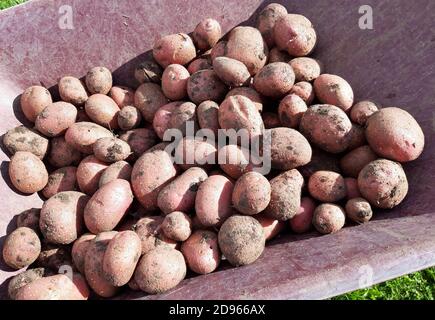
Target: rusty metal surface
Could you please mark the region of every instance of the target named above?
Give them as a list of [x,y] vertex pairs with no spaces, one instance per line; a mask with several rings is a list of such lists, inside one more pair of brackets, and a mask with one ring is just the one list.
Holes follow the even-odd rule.
[[[148,297],[141,293],[125,292],[121,298],[160,299],[255,299],[324,298],[355,289],[371,274],[375,283],[430,266],[435,264],[435,170],[434,166],[435,148],[433,141],[435,122],[435,31],[433,27],[435,16],[435,2],[430,0],[401,0],[393,1],[300,0],[296,1],[283,1],[289,12],[305,14],[316,26],[319,42],[314,55],[324,63],[327,72],[340,75],[352,84],[357,99],[373,99],[384,106],[397,106],[407,109],[420,123],[426,136],[426,148],[419,160],[405,165],[411,189],[404,202],[392,211],[377,212],[375,220],[363,226],[350,226],[336,234],[320,237],[315,234],[301,236],[287,235],[273,242],[258,261],[252,265],[235,269],[227,267],[213,274],[187,279],[179,286],[166,294]],[[203,16],[214,17],[221,22],[225,31],[242,22],[251,23],[256,10],[266,4],[259,0],[205,1],[188,0],[140,1],[35,0],[20,6],[0,12],[0,134],[24,120],[19,108],[19,94],[28,86],[41,83],[48,87],[54,86],[60,77],[68,74],[80,77],[92,66],[105,65],[114,72],[116,84],[136,85],[131,81],[132,67],[147,54],[155,39],[165,34],[183,31],[189,33]],[[6,234],[14,228],[13,217],[27,208],[41,206],[41,201],[37,195],[23,196],[12,190],[7,175],[8,157],[1,149],[0,156],[2,178],[0,182],[0,248]],[[369,3],[373,7],[374,30],[361,30],[358,26],[358,7]],[[59,20],[65,12],[60,7],[71,4],[74,29],[60,29]],[[0,297],[4,297],[7,281],[14,273],[0,261]]]

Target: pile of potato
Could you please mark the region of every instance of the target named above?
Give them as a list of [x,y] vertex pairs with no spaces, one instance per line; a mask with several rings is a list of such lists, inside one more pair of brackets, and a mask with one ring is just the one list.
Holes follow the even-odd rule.
[[[355,103],[351,85],[340,76],[323,73],[323,64],[308,56],[316,45],[316,33],[310,20],[301,15],[288,13],[284,6],[270,3],[259,15],[256,27],[238,26],[222,37],[220,24],[211,18],[201,21],[190,36],[183,33],[164,36],[154,44],[153,58],[138,65],[134,75],[139,84],[136,89],[113,85],[111,72],[105,67],[92,68],[83,80],[70,76],[62,77],[57,85],[61,101],[53,102],[48,90],[40,86],[32,86],[24,91],[21,98],[22,111],[35,128],[17,127],[5,133],[3,143],[10,153],[9,176],[17,191],[28,194],[39,192],[45,201],[41,209],[32,208],[19,215],[16,230],[7,236],[3,248],[3,260],[14,269],[29,268],[9,281],[10,299],[87,299],[91,290],[101,297],[113,297],[125,286],[151,294],[162,293],[178,285],[185,277],[188,269],[197,274],[206,274],[215,271],[223,258],[236,267],[254,263],[262,254],[266,242],[288,228],[297,233],[308,232],[313,225],[321,234],[338,232],[347,222],[366,223],[373,215],[372,207],[393,208],[403,201],[408,191],[408,182],[401,163],[415,160],[424,148],[424,135],[419,125],[408,112],[395,107],[381,108],[369,100]],[[248,151],[233,143],[219,149],[212,143],[186,136],[177,145],[175,154],[192,154],[194,163],[175,164],[165,148],[169,144],[161,140],[168,129],[178,129],[185,133],[188,121],[197,129],[246,129],[251,139],[270,132],[271,172],[265,176],[257,172]],[[216,165],[204,163],[204,159],[221,156],[241,160]],[[72,266],[72,276],[58,273],[64,266]]]

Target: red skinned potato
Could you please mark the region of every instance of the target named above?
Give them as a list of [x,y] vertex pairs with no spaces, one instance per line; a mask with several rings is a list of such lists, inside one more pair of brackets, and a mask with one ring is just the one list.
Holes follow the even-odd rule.
[[124,160],[130,155],[131,151],[130,147],[128,143],[120,139],[113,137],[105,137],[97,140],[94,144],[93,148],[95,157],[101,161],[108,162],[106,163],[111,163]]
[[76,122],[77,110],[75,106],[69,103],[64,102],[60,101],[61,102],[56,102],[49,105],[41,112],[38,115],[35,122],[35,128],[44,135],[48,137],[55,137],[63,134],[70,126]]
[[192,74],[198,71],[208,69],[212,69],[212,66],[207,59],[203,58],[200,58],[193,60],[189,65],[187,69],[190,74]]
[[67,76],[60,79],[58,85],[59,94],[62,100],[77,106],[83,105],[88,99],[88,94],[86,90],[85,86],[83,82],[77,78],[71,76]]
[[158,207],[159,207],[165,215],[175,211],[190,212],[193,208],[194,210],[196,193],[201,183],[208,178],[207,173],[202,169],[197,167],[193,167],[188,169],[183,173],[165,186],[159,193],[157,200]]
[[164,68],[171,64],[175,64],[186,65],[192,60],[196,57],[196,49],[192,40],[187,34],[181,33],[176,34],[168,35],[161,38],[154,44],[153,51],[153,56],[156,61]]
[[[19,151],[26,151],[32,153],[40,159],[43,160],[48,151],[49,144],[49,140],[41,135],[37,132],[22,125],[9,130],[8,130],[3,137],[3,144],[11,156],[12,155]],[[217,122],[217,115],[216,120]]]
[[263,107],[263,99],[259,93],[257,91],[250,87],[236,87],[238,88],[234,88],[228,92],[225,98],[232,96],[240,95],[250,99],[255,105],[258,111],[262,113]]
[[306,82],[312,81],[319,77],[322,72],[322,66],[318,60],[312,58],[306,57],[300,57],[292,59],[289,63],[292,68],[295,74],[295,78],[297,82],[304,81],[308,81]]
[[236,181],[232,195],[232,202],[235,209],[239,212],[246,215],[254,215],[259,213],[265,209],[268,205],[270,200],[271,189],[269,181],[262,175],[256,172],[248,172],[243,175]]
[[162,89],[158,84],[146,82],[139,86],[135,92],[134,99],[134,106],[140,110],[143,117],[147,122],[152,123],[155,114],[158,109],[162,106],[168,103],[168,100],[163,93]]
[[31,122],[35,122],[37,115],[49,105],[52,103],[52,98],[50,92],[45,88],[41,86],[32,86],[23,91],[21,96],[20,101],[21,108],[26,118]]
[[238,179],[244,174],[248,172],[253,171],[255,167],[261,165],[261,160],[253,154],[251,154],[249,150],[241,147],[237,145],[230,144],[222,147],[218,152],[218,162],[222,170],[233,179]]
[[113,99],[120,109],[122,109],[127,106],[133,106],[134,104],[134,92],[131,88],[123,86],[113,86],[110,90],[109,92],[109,96]]
[[130,181],[131,175],[132,167],[128,162],[124,161],[117,161],[105,169],[102,174],[99,181],[99,188],[100,188],[105,184],[113,180],[118,179],[123,179],[129,181]]
[[288,63],[292,58],[286,51],[282,51],[275,47],[270,50],[268,59],[268,63],[281,62]]
[[347,111],[351,108],[353,104],[354,96],[352,88],[347,81],[339,76],[330,74],[321,74],[314,82],[314,88],[316,96],[322,103],[334,105],[342,109],[342,110]]
[[213,47],[219,40],[221,38],[222,32],[219,22],[211,18],[208,18],[201,21],[195,28],[193,32],[192,37],[197,49],[202,50],[207,50]]
[[35,231],[29,228],[25,227],[19,227],[7,236],[4,242],[3,247],[2,253],[4,262],[10,267],[17,270],[30,265],[37,259],[41,250],[41,244],[38,236]]
[[188,268],[194,272],[200,274],[207,274],[212,272],[217,269],[221,260],[221,256],[218,243],[218,238],[215,232],[207,230],[197,230],[182,244],[181,251],[186,261]]
[[348,148],[348,151],[350,151],[360,147],[366,145],[367,143],[365,136],[365,129],[361,126],[358,125],[354,123],[352,123],[352,128],[350,134],[350,140]]
[[223,41],[219,41],[211,50],[210,53],[210,57],[209,57],[211,62],[218,57],[225,56],[226,51],[227,41],[221,40]]
[[206,69],[208,70],[201,70],[196,72],[189,77],[187,84],[187,92],[190,100],[196,104],[200,104],[204,101],[209,100],[220,102],[225,96],[227,92],[227,88],[217,75],[215,71]]
[[148,57],[147,59],[138,65],[135,69],[134,74],[135,78],[140,84],[147,83],[153,83],[160,84],[163,71],[161,67],[152,57]]
[[73,166],[60,168],[54,171],[49,175],[47,184],[42,191],[45,198],[49,198],[54,195],[60,192],[67,191],[75,191],[77,188],[77,183],[76,174],[77,168]]
[[130,130],[138,127],[140,124],[142,120],[142,115],[140,111],[136,107],[132,106],[125,106],[119,111],[117,119],[119,128],[123,130]]
[[19,290],[25,286],[36,280],[41,278],[45,275],[46,271],[44,268],[35,268],[31,269],[27,269],[27,270],[22,272],[15,276],[9,281],[8,288],[8,295],[11,300],[16,300],[16,295]]
[[370,204],[365,199],[361,198],[354,198],[349,200],[348,200],[345,207],[346,215],[348,218],[357,223],[364,223],[369,221],[372,217],[373,213]]
[[71,251],[71,255],[74,265],[81,274],[84,274],[85,259],[88,247],[92,241],[93,241],[96,236],[94,234],[86,233],[76,240],[73,245]]
[[274,62],[276,63],[271,63],[265,66],[255,75],[253,84],[255,89],[261,94],[268,97],[275,98],[280,98],[289,92],[294,84],[295,80],[295,74],[291,66],[287,63],[279,62]]
[[207,178],[200,186],[197,192],[195,203],[195,210],[199,221],[204,227],[216,226],[220,226],[227,218],[233,214],[232,203],[231,204],[234,185],[230,179],[222,175],[214,175]]
[[366,138],[372,150],[380,156],[389,159],[401,162],[407,162],[417,159],[423,151],[425,140],[423,131],[415,119],[406,111],[402,109],[393,107],[384,108],[370,116],[366,123]]
[[105,95],[101,94],[94,94],[86,101],[85,108],[86,114],[96,123],[109,129],[117,129],[118,127],[117,116],[120,110],[120,109],[113,99]]
[[175,159],[176,163],[184,170],[194,167],[200,167],[207,170],[216,163],[217,151],[215,144],[215,141],[203,141],[203,139],[199,137],[185,137],[181,139],[175,149]]
[[217,138],[219,126],[218,117],[218,112],[219,106],[215,101],[208,100],[201,103],[196,109],[196,114],[199,126],[202,129],[207,129],[212,130]]
[[148,150],[152,147],[157,143],[158,139],[155,133],[152,129],[148,128],[137,128],[128,131],[120,135],[119,139],[128,143],[133,154],[130,157],[133,159],[139,158],[144,152]]
[[289,93],[290,94],[295,94],[302,98],[307,105],[311,105],[313,101],[315,96],[314,91],[312,84],[308,82],[302,81],[303,82],[299,82],[295,83]]
[[91,94],[101,94],[105,95],[108,94],[112,86],[112,76],[111,71],[104,67],[92,67],[87,73],[85,79],[86,86],[88,90]]
[[48,181],[48,173],[44,164],[39,158],[32,153],[24,151],[18,151],[12,157],[8,169],[10,179],[14,187],[19,191],[23,193],[30,194],[40,191],[45,187]]
[[157,203],[158,194],[167,183],[177,175],[177,169],[174,165],[169,154],[162,150],[155,150],[153,151],[144,153],[136,162],[133,167],[131,178],[132,187],[134,194],[137,199],[146,210],[155,210],[158,208]]
[[187,83],[190,76],[189,71],[183,66],[179,64],[171,64],[165,68],[162,77],[162,90],[165,96],[171,100],[181,100],[187,97]]
[[289,94],[282,99],[279,105],[278,112],[280,122],[283,126],[291,128],[298,128],[300,123],[301,118],[307,109],[307,105],[302,98],[295,94]]
[[158,247],[163,246],[175,249],[178,244],[176,241],[171,239],[164,234],[161,226],[164,219],[162,216],[150,216],[139,219],[133,227],[133,231],[135,231],[139,237],[141,241],[141,253],[145,254],[153,250]]
[[80,152],[87,154],[93,154],[93,145],[99,138],[106,137],[112,137],[113,135],[110,131],[103,127],[97,124],[90,122],[80,122],[72,125],[68,129],[65,134],[65,140],[67,143],[69,145]]
[[282,17],[281,17],[275,22],[274,31],[274,39],[277,46],[280,50],[286,50],[291,56],[300,57],[310,54],[316,45],[317,35],[309,20],[301,15],[288,14]]
[[340,166],[345,176],[354,177],[352,178],[357,178],[359,173],[363,167],[372,161],[376,160],[378,157],[371,149],[368,145],[366,145],[357,148],[351,151],[342,157],[340,161]]
[[55,137],[50,140],[50,146],[48,156],[48,163],[54,167],[59,168],[68,166],[73,165],[78,165],[80,161],[82,156],[80,152],[67,143],[64,136],[59,137]]
[[99,160],[95,156],[91,155],[82,160],[77,168],[77,172],[76,173],[78,185],[80,190],[85,193],[89,195],[94,194],[97,190],[99,185],[99,181],[101,176],[103,172],[108,166],[107,164]]
[[280,4],[276,3],[271,3],[264,8],[260,13],[257,18],[256,28],[257,27],[264,39],[268,47],[270,48],[274,47],[275,43],[273,31],[276,22],[280,17],[284,16],[288,13],[286,8]]
[[102,232],[113,230],[125,215],[133,201],[133,194],[129,182],[122,179],[115,179],[98,189],[87,204],[84,210],[84,219],[88,230],[95,234]]
[[217,75],[227,86],[232,87],[240,87],[246,85],[249,81],[251,76],[246,66],[241,62],[237,60],[226,57],[218,57],[213,60],[213,69]]
[[352,123],[344,112],[338,107],[331,105],[314,105],[309,107],[302,117],[300,125],[300,132],[312,143],[324,150],[331,153],[339,153],[347,149],[351,141],[351,137]]
[[190,236],[192,231],[192,222],[189,216],[182,212],[178,211],[174,211],[166,215],[161,225],[161,228],[164,234],[169,238],[176,241],[183,241],[187,240]]
[[259,214],[254,216],[255,220],[256,218],[263,228],[264,233],[266,241],[270,240],[277,236],[285,227],[285,223],[276,219],[270,218],[263,214]]
[[74,191],[66,191],[64,192],[60,192],[44,202],[41,211],[39,224],[41,232],[46,240],[55,244],[69,244],[76,240],[83,233],[84,227],[84,222],[83,217],[85,207],[89,200],[89,197],[83,193]]
[[262,225],[254,218],[249,216],[234,215],[226,220],[221,227],[218,234],[218,243],[223,255],[232,265],[237,266],[247,265],[252,263],[259,258],[263,251],[265,246],[265,236]]
[[320,205],[315,209],[313,219],[313,224],[319,233],[325,234],[334,233],[338,231],[344,226],[345,222],[345,212],[340,206],[332,204],[326,203]]
[[378,159],[367,164],[360,172],[358,176],[358,186],[362,196],[370,202],[370,204],[376,207],[386,209],[390,209],[401,203],[405,197],[408,191],[408,183],[406,175],[400,163],[384,159]]
[[378,111],[378,108],[376,104],[370,101],[360,101],[353,106],[350,112],[350,117],[352,121],[362,126],[366,124],[367,119],[373,114]]
[[165,247],[159,247],[144,255],[139,262],[135,272],[134,279],[142,291],[152,294],[162,293],[171,289],[178,285],[185,277],[186,273],[186,264],[183,256],[180,251]]
[[314,200],[309,197],[302,197],[300,207],[297,213],[293,218],[289,220],[290,226],[293,232],[298,233],[304,233],[310,230],[312,226],[312,222],[314,211],[316,207]]
[[17,228],[21,227],[25,227],[29,228],[33,230],[38,234],[40,233],[39,224],[40,213],[40,209],[38,208],[31,208],[22,212],[18,215],[16,225],[17,223]]
[[329,171],[318,171],[310,176],[308,183],[308,189],[311,196],[316,199],[323,202],[337,202],[346,197],[347,193],[345,182],[343,177],[339,174],[335,172]]
[[271,189],[271,198],[268,206],[265,210],[265,214],[270,217],[281,221],[285,221],[291,219],[297,214],[300,207],[302,187],[304,183],[304,180],[302,176],[296,169],[291,169],[293,170],[286,171],[277,176],[270,181]]
[[270,129],[280,127],[282,127],[278,114],[270,112],[265,112],[261,114],[265,128],[266,129]]
[[141,241],[137,234],[133,231],[124,231],[116,234],[110,241],[104,254],[102,270],[103,268],[104,277],[113,285],[118,287],[127,284],[133,276],[137,263],[141,255]]
[[347,193],[347,199],[349,199],[361,197],[361,193],[359,192],[358,183],[357,179],[353,178],[346,177],[345,179],[344,177]]

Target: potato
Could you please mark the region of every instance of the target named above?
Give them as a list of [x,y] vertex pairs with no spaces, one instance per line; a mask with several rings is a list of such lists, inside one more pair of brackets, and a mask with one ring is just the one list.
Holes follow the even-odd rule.
[[70,254],[70,249],[66,246],[51,244],[46,241],[48,240],[42,240],[41,248],[41,252],[38,257],[35,263],[38,267],[48,268],[58,274],[59,269],[63,266],[72,266],[72,260]]
[[238,179],[244,174],[248,172],[253,171],[256,167],[260,165],[260,159],[253,154],[252,155],[248,149],[239,147],[239,146],[230,144],[222,147],[218,152],[218,162],[222,170],[233,179]]
[[276,219],[270,218],[263,214],[258,214],[253,217],[261,224],[261,225],[263,229],[266,241],[270,240],[277,236],[285,227],[285,223]]
[[357,223],[364,223],[369,221],[372,217],[373,213],[370,204],[365,199],[361,198],[354,198],[349,200],[348,200],[345,207],[346,215],[348,218]]
[[228,41],[221,40],[211,49],[210,54],[210,60],[211,62],[218,57],[225,56],[227,49],[226,50],[227,42]]
[[401,162],[405,162],[414,160],[419,157],[423,150],[425,141],[424,134],[421,128],[415,119],[406,111],[399,108],[392,107],[388,108],[384,108],[372,115],[366,122],[366,137],[369,144],[373,151],[379,155],[385,158]]
[[343,177],[338,173],[330,171],[318,171],[310,176],[308,183],[308,189],[311,196],[316,199],[323,202],[336,202],[341,200],[345,198],[347,194],[346,186]]
[[153,122],[153,126],[154,130],[160,139],[164,139],[165,132],[169,129],[176,129],[181,131],[184,136],[186,134],[186,130],[188,125],[193,125],[193,129],[195,130],[196,124],[196,105],[190,102],[176,101],[177,102],[172,102],[161,107],[155,114]]
[[345,175],[350,177],[357,178],[359,173],[363,167],[372,161],[376,160],[378,157],[371,149],[368,145],[366,145],[357,148],[351,151],[341,158],[340,162],[340,166],[344,174]]
[[295,74],[295,78],[297,82],[304,81],[308,81],[306,82],[312,81],[319,77],[322,72],[322,67],[321,63],[317,60],[312,58],[306,57],[300,57],[292,59],[289,63],[292,68]]
[[200,274],[207,274],[212,272],[217,269],[221,260],[221,256],[218,243],[218,238],[216,232],[205,230],[197,230],[182,244],[181,251],[186,261],[188,268],[194,272]]
[[221,102],[227,92],[227,88],[224,83],[220,80],[215,71],[206,69],[208,70],[201,70],[196,72],[189,77],[187,84],[187,92],[190,100],[196,104],[200,104],[202,102],[207,100],[211,100],[217,102]]
[[292,58],[286,51],[282,51],[275,47],[270,50],[268,58],[268,63],[281,62],[288,63]]
[[89,289],[85,281],[81,275],[76,273],[75,275],[74,273],[72,281],[67,275],[61,274],[54,275],[47,277],[42,277],[33,281],[16,292],[16,300],[87,300],[89,296]]
[[268,205],[270,200],[271,189],[269,181],[262,175],[256,172],[249,172],[242,175],[235,183],[232,195],[232,202],[235,209],[239,212],[246,215],[254,215],[259,213],[265,209]]
[[156,134],[152,129],[148,128],[136,128],[138,129],[133,129],[126,132],[120,135],[119,139],[128,143],[133,153],[131,157],[135,159],[139,158],[144,152],[148,150],[155,145],[158,140]]
[[52,98],[50,92],[45,88],[41,86],[31,86],[25,90],[22,94],[20,98],[20,102],[21,108],[26,118],[31,122],[35,122],[37,115],[49,105],[52,103]]
[[[290,170],[307,164],[311,161],[312,151],[309,143],[304,136],[294,129],[281,127],[270,129],[271,139],[270,151],[271,163],[272,168],[283,170]],[[269,147],[267,144],[263,148]]]
[[334,154],[328,153],[318,148],[314,147],[312,149],[312,158],[310,162],[306,165],[302,167],[298,168],[304,177],[308,178],[315,172],[320,170],[333,171],[339,173],[341,172],[339,162],[339,157]]
[[207,100],[198,105],[196,109],[196,114],[200,129],[207,129],[212,130],[216,138],[218,135],[219,124],[218,119],[218,112],[219,106],[215,101]]
[[129,289],[133,290],[134,291],[140,291],[140,289],[133,276],[130,281],[129,280],[128,285]]
[[92,67],[87,73],[85,78],[86,86],[90,94],[101,94],[105,95],[109,93],[109,92],[112,87],[112,75],[110,71],[105,67]]
[[155,114],[158,109],[162,106],[168,103],[168,99],[164,95],[162,90],[160,86],[154,83],[144,83],[138,87],[135,93],[134,98],[134,106],[140,110],[144,119],[148,122],[152,122]]
[[48,149],[49,140],[44,137],[37,132],[31,129],[29,129],[21,125],[12,129],[8,130],[3,137],[3,144],[11,156],[12,155],[19,151],[25,151],[33,153],[37,157],[42,160],[47,153]]
[[209,63],[207,59],[203,58],[199,58],[194,60],[189,64],[189,65],[187,69],[190,74],[192,74],[198,71],[208,69],[212,69],[212,65]]
[[9,283],[8,286],[8,295],[11,300],[15,300],[17,292],[22,288],[27,285],[34,281],[43,277],[45,273],[45,269],[43,268],[36,268],[34,269],[29,269],[20,273],[12,278]]
[[35,127],[39,132],[48,137],[54,137],[62,135],[70,126],[76,122],[77,110],[75,106],[69,103],[64,102],[60,101],[61,102],[56,102],[49,105],[41,112],[38,115],[35,121]]
[[138,127],[140,124],[142,120],[142,116],[140,110],[133,106],[125,106],[119,111],[117,119],[119,128],[123,130],[130,130]]
[[225,98],[227,98],[231,96],[240,95],[244,96],[249,99],[254,103],[256,107],[259,112],[262,112],[263,108],[263,99],[259,93],[252,88],[250,87],[236,87],[238,88],[234,88],[228,92]]
[[338,232],[345,224],[345,212],[340,206],[332,204],[326,203],[320,205],[315,209],[313,217],[313,224],[319,233],[326,234]]
[[123,86],[112,86],[108,94],[115,102],[121,110],[125,107],[130,106],[130,107],[134,105],[134,92],[131,88]]
[[41,244],[38,236],[35,231],[29,228],[25,227],[19,227],[7,236],[4,242],[3,247],[3,259],[6,264],[10,267],[17,270],[27,266],[33,263],[37,259],[39,254],[41,250]]
[[91,155],[83,159],[78,166],[76,174],[77,178],[77,182],[80,190],[85,193],[89,195],[94,194],[97,190],[99,185],[99,181],[101,176],[103,172],[108,166],[107,164],[99,160],[95,156]]
[[17,228],[21,227],[25,227],[29,228],[33,230],[34,230],[38,235],[40,231],[39,227],[40,209],[38,208],[31,208],[29,209],[24,211],[20,213],[17,217]]
[[86,280],[95,293],[102,297],[108,298],[113,296],[118,292],[118,288],[114,286],[104,277],[103,264],[105,253],[110,242],[117,234],[119,232],[113,231],[108,232],[104,232],[97,235],[90,243],[86,251],[84,268]]
[[348,148],[348,151],[350,151],[360,147],[366,145],[367,143],[365,136],[365,131],[363,127],[352,123],[352,128],[350,134],[350,140]]
[[314,89],[311,83],[303,81],[294,84],[292,88],[289,93],[290,94],[295,94],[299,96],[308,105],[310,105],[313,101],[315,96],[314,91]]
[[135,272],[134,278],[141,290],[147,293],[152,294],[162,293],[171,289],[178,285],[186,276],[186,264],[183,255],[177,250],[165,247],[159,247],[144,255],[139,262]]
[[224,49],[225,56],[242,62],[248,69],[251,75],[255,75],[266,64],[268,53],[268,48],[263,39],[260,32],[255,28],[247,26],[238,26],[230,31],[228,35],[228,40]]
[[265,244],[265,236],[263,228],[259,222],[252,217],[248,216],[235,215],[228,218],[222,225],[218,234],[218,243],[223,255],[233,266],[238,266],[250,264],[257,260],[264,250]]
[[192,34],[192,37],[197,49],[202,50],[207,50],[213,47],[218,41],[221,37],[222,33],[221,27],[218,21],[208,18],[201,21],[195,28]]
[[200,137],[184,137],[178,144],[175,149],[175,159],[176,163],[184,170],[194,167],[200,167],[206,170],[208,170],[212,165],[216,163],[217,151],[214,141],[205,141]]
[[47,158],[50,165],[57,168],[60,168],[72,165],[78,165],[80,162],[82,157],[81,153],[66,142],[64,135],[59,137],[55,137],[50,140],[50,146]]
[[18,151],[12,156],[8,170],[10,179],[14,187],[19,191],[23,193],[30,194],[40,191],[44,188],[48,181],[48,173],[44,164],[39,158],[32,153],[25,151]]
[[378,111],[378,108],[376,104],[370,101],[360,101],[353,106],[350,112],[350,117],[352,121],[362,126],[366,124],[368,118],[373,114]]
[[228,86],[233,87],[241,87],[245,85],[249,84],[251,76],[246,66],[241,62],[237,60],[225,57],[218,57],[213,60],[213,68],[218,77]]
[[121,179],[116,179],[99,188],[88,202],[84,210],[84,220],[88,230],[95,234],[102,232],[113,230],[125,215],[133,200],[133,196],[129,181]]
[[104,162],[111,163],[124,160],[130,155],[131,151],[130,147],[128,143],[120,139],[113,137],[106,137],[98,139],[94,144],[93,147],[95,157],[99,160]]
[[287,15],[280,17],[275,23],[273,31],[275,43],[280,50],[286,50],[291,56],[298,57],[306,56],[312,52],[316,44],[317,37],[316,33],[309,20],[301,15],[287,14]]
[[90,122],[81,122],[73,124],[69,128],[65,134],[65,140],[68,145],[81,152],[87,154],[93,154],[93,145],[99,138],[106,137],[112,137],[113,135],[110,131],[103,127],[94,123]]
[[196,49],[192,40],[187,34],[181,33],[164,36],[155,42],[153,49],[153,56],[156,61],[164,68],[171,64],[177,64],[186,65],[192,60],[196,57]]
[[129,181],[130,181],[132,168],[130,164],[128,162],[124,161],[117,161],[105,169],[102,174],[99,181],[99,188],[100,188],[104,185],[116,179],[123,179]]
[[141,241],[141,253],[145,254],[149,252],[158,247],[163,246],[176,249],[177,245],[177,242],[167,237],[163,232],[161,228],[161,225],[164,219],[162,216],[150,216],[139,219],[135,225],[133,226],[133,230],[137,233]]
[[85,259],[88,247],[95,238],[96,236],[93,234],[87,233],[85,234],[84,234],[74,242],[73,247],[72,245],[71,255],[74,265],[80,273],[84,274],[85,270]]
[[303,176],[295,169],[287,171],[280,174],[271,180],[270,179],[271,191],[271,198],[268,206],[265,210],[266,215],[277,220],[284,221],[291,219],[297,214],[300,207],[302,187],[304,183]]
[[280,122],[283,126],[291,128],[298,128],[303,115],[307,110],[307,106],[305,102],[298,95],[294,94],[289,94],[282,99],[279,105],[278,112]]
[[65,76],[59,80],[58,86],[59,94],[62,100],[77,106],[83,105],[88,99],[88,94],[86,90],[85,86],[83,82],[77,78],[70,76]]
[[134,74],[135,78],[140,84],[147,83],[154,83],[158,84],[161,82],[161,78],[163,71],[159,64],[151,57],[139,64],[135,69]]
[[280,127],[282,127],[278,114],[271,112],[265,112],[261,114],[265,128],[266,129],[270,129]]
[[288,221],[293,232],[298,233],[304,233],[310,230],[312,226],[312,222],[314,211],[316,207],[316,203],[309,197],[302,197],[300,207],[296,215]]
[[322,103],[334,105],[340,108],[345,111],[347,111],[352,107],[354,98],[353,90],[347,81],[340,77],[336,75],[328,74],[323,74],[318,76],[314,82],[314,87],[315,93],[317,97]]
[[302,117],[300,125],[300,131],[309,141],[325,151],[332,153],[339,153],[347,149],[350,143],[351,137],[352,123],[344,112],[338,107],[331,105],[314,105],[309,107]]
[[169,154],[162,150],[156,150],[144,153],[134,164],[131,176],[132,189],[136,198],[146,210],[155,210],[158,208],[157,203],[157,198],[159,193],[165,185],[177,175],[177,169],[174,165]]
[[195,199],[198,188],[203,181],[207,179],[207,174],[203,169],[196,167],[192,167],[170,182],[159,192],[157,200],[158,207],[159,207],[165,215],[175,211],[189,212],[193,210],[195,205]]
[[76,174],[77,168],[70,166],[66,167],[60,168],[54,171],[49,175],[47,184],[42,191],[45,198],[49,198],[56,194],[60,192],[67,191],[73,191],[77,190],[77,183]]
[[102,270],[103,268],[104,277],[113,285],[118,287],[127,284],[132,277],[141,254],[141,243],[140,239],[136,233],[132,231],[124,231],[116,234],[110,241],[104,254]]
[[90,197],[80,192],[72,191],[66,191],[58,193],[46,201],[44,203],[41,210],[39,223],[40,229],[45,239],[51,243],[58,244],[70,244],[82,234],[84,230],[84,222],[83,217],[85,207],[89,200]]
[[180,211],[175,211],[166,215],[161,225],[161,228],[163,232],[167,237],[176,241],[183,241],[187,240],[190,236],[192,231],[192,223],[190,217],[186,214]]
[[406,175],[400,163],[384,159],[378,159],[367,164],[360,172],[358,176],[358,186],[363,198],[367,199],[373,206],[384,209],[388,208],[390,209],[400,204],[405,197],[408,191],[408,183]]
[[195,210],[199,221],[204,227],[219,226],[229,217],[233,214],[232,203],[232,194],[234,186],[232,182],[226,177],[222,175],[214,175],[207,178],[200,186],[197,192],[195,203]]
[[280,98],[287,94],[291,89],[294,84],[295,79],[295,75],[292,68],[289,64],[281,62],[275,62],[269,64],[265,66],[255,75],[253,84],[255,89],[261,94],[268,97],[275,98]]
[[256,26],[262,35],[266,43],[269,48],[274,47],[275,43],[273,32],[274,27],[276,22],[280,17],[284,16],[288,13],[286,8],[282,5],[277,3],[271,3],[264,8],[259,14],[257,18]]
[[347,199],[349,199],[361,197],[361,195],[359,191],[357,179],[353,178],[346,177],[345,179],[344,177],[347,193]]
[[85,104],[85,109],[86,113],[94,122],[111,130],[113,129],[117,129],[118,127],[117,117],[120,109],[113,99],[105,95],[97,93],[89,97]]
[[183,66],[179,64],[171,64],[165,68],[162,77],[162,91],[166,97],[172,100],[181,100],[187,97],[187,84],[190,74],[188,70]]

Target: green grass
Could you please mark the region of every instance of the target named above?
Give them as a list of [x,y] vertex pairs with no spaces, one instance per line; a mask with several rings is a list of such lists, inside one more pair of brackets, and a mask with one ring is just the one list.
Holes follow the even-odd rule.
[[[382,283],[366,289],[362,289],[339,296],[333,298],[333,300],[434,300],[435,294],[435,267],[404,276]],[[0,10],[25,2],[27,0],[0,0]]]

